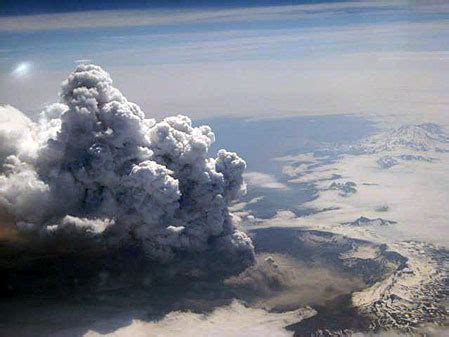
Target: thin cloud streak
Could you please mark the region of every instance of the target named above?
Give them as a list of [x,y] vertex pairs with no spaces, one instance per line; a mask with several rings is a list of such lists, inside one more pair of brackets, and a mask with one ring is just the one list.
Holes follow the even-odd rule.
[[[390,2],[382,2],[369,1],[365,2],[350,2],[326,4],[295,5],[289,6],[273,6],[249,8],[184,10],[128,10],[118,11],[112,10],[83,12],[80,19],[80,13],[46,14],[26,16],[8,16],[0,18],[0,32],[46,30],[63,29],[111,27],[152,26],[168,25],[184,23],[241,22],[271,20],[289,20],[314,17],[324,17],[331,15],[345,14],[346,11],[358,9],[360,10],[369,9],[379,10],[381,15],[383,10],[402,10],[407,3],[402,1]],[[436,11],[432,6],[412,6],[415,8],[432,13]],[[443,11],[449,11],[449,6],[444,6]],[[438,13],[441,13],[442,6],[438,6]]]

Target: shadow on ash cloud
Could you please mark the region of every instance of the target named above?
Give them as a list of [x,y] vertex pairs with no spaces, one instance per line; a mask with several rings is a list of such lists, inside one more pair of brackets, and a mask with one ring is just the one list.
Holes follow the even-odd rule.
[[[405,263],[405,259],[397,254],[386,251],[385,247],[324,232],[279,228],[253,230],[251,236],[256,247],[257,263],[237,276],[211,278],[183,277],[178,274],[167,283],[167,274],[158,279],[152,274],[155,270],[145,262],[135,258],[132,253],[104,256],[100,252],[85,250],[85,254],[52,256],[40,256],[34,252],[22,251],[17,244],[13,247],[2,244],[1,250],[9,250],[9,254],[3,254],[0,263],[2,280],[14,277],[15,290],[3,281],[0,308],[0,330],[4,335],[25,336],[82,336],[89,331],[107,334],[129,325],[136,319],[146,322],[157,322],[173,311],[189,311],[199,313],[213,313],[215,309],[231,304],[236,298],[249,308],[264,309],[270,312],[283,312],[310,306],[318,311],[317,316],[287,327],[299,335],[308,335],[317,330],[327,327],[337,330],[352,329],[356,331],[364,331],[368,323],[366,319],[358,315],[349,305],[350,294],[382,279]],[[354,257],[352,253],[359,247],[364,247],[374,252],[373,256],[364,258]],[[98,273],[99,265],[103,271]],[[152,275],[151,282],[147,275]]]

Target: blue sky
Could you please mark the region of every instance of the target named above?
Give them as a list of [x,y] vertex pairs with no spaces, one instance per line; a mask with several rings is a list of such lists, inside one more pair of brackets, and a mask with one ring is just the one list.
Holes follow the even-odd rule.
[[56,98],[58,85],[80,60],[89,60],[102,66],[112,74],[120,89],[143,107],[147,114],[161,116],[173,113],[187,113],[199,118],[228,115],[254,117],[312,114],[348,114],[403,116],[409,112],[414,119],[425,113],[431,118],[444,119],[446,96],[441,93],[447,89],[449,39],[449,5],[444,3],[408,2],[402,1],[293,3],[275,6],[267,2],[233,2],[233,6],[217,6],[218,2],[203,2],[200,6],[190,2],[151,2],[139,1],[128,3],[127,8],[118,8],[118,2],[93,2],[88,5],[78,1],[79,8],[70,7],[71,2],[61,2],[54,8],[46,1],[23,8],[27,2],[3,2],[0,27],[0,101],[14,104],[26,112],[34,113]]
[[126,1],[118,0],[42,0],[38,1],[28,0],[3,0],[0,4],[0,15],[14,15],[52,13],[56,13],[76,11],[99,10],[116,10],[135,9],[176,8],[223,8],[278,5],[310,4],[338,2],[338,0],[329,1],[323,0],[254,0],[250,1],[246,0],[152,0],[130,0]]

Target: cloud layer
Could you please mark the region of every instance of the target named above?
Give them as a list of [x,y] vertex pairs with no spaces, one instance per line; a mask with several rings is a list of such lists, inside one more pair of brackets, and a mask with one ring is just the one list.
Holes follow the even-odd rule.
[[[338,228],[342,227],[345,231],[349,230],[345,224],[352,223],[362,216],[372,219],[380,218],[397,222],[394,226],[372,226],[371,230],[376,232],[377,237],[384,237],[389,241],[409,239],[430,242],[448,247],[449,243],[447,233],[447,201],[449,197],[447,189],[449,182],[447,171],[449,160],[449,138],[445,129],[436,124],[428,123],[416,125],[405,125],[396,129],[380,133],[350,147],[347,153],[343,153],[336,158],[311,154],[280,158],[278,159],[285,162],[284,173],[291,178],[288,183],[309,183],[314,185],[317,190],[317,197],[301,206],[315,210],[312,214],[297,218],[289,218],[279,212],[277,221],[303,226],[319,226],[323,228]],[[339,149],[334,149],[336,155]]]
[[139,320],[135,320],[128,326],[117,330],[110,334],[100,334],[94,331],[87,332],[83,337],[115,336],[113,337],[139,336],[143,337],[150,336],[193,336],[197,337],[202,336],[218,336],[222,337],[241,336],[259,336],[264,335],[280,337],[286,336],[291,336],[291,332],[284,329],[284,326],[298,322],[306,315],[300,310],[291,311],[282,313],[271,313],[261,309],[254,309],[246,307],[236,300],[229,305],[217,308],[213,313],[209,315],[178,311],[172,312],[159,321],[153,322],[147,322]]
[[[365,2],[296,5],[284,6],[275,6],[232,8],[221,8],[198,10],[150,10],[146,9],[132,10],[114,10],[86,11],[81,20],[78,12],[72,13],[6,16],[0,18],[0,31],[14,31],[47,30],[66,28],[118,27],[149,26],[158,26],[185,23],[191,23],[250,22],[266,20],[281,20],[304,19],[309,17],[318,18],[331,14],[338,15],[344,15],[346,11],[357,10],[361,11],[368,10],[384,11],[388,9],[403,11],[401,7],[404,3],[399,1],[395,3],[385,2],[363,1]],[[428,11],[433,11],[437,10],[446,12],[449,8],[440,6],[436,9],[431,5],[420,4],[421,10]]]

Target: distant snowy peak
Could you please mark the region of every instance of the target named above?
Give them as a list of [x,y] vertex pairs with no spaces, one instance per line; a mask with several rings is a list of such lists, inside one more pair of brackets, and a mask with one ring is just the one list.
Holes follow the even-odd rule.
[[344,196],[349,196],[357,192],[357,184],[351,181],[345,182],[335,182],[335,181],[329,186],[328,190],[336,190],[340,191],[339,195]]
[[342,223],[342,225],[353,226],[357,226],[355,227],[362,226],[385,226],[394,224],[398,223],[396,221],[388,220],[381,218],[377,218],[373,219],[362,216],[360,217],[354,221],[350,222],[346,222]]
[[433,162],[434,158],[419,155],[403,154],[405,155],[393,156],[387,155],[380,157],[377,161],[377,163],[380,168],[387,169],[397,165],[401,163],[402,162],[415,162],[419,161],[424,162]]
[[430,123],[424,123],[426,124],[408,125],[402,126],[397,129],[375,136],[364,142],[362,145],[366,152],[374,152],[391,151],[403,149],[426,152],[429,151],[444,152],[449,151],[449,136],[444,131],[442,127],[436,124]]

